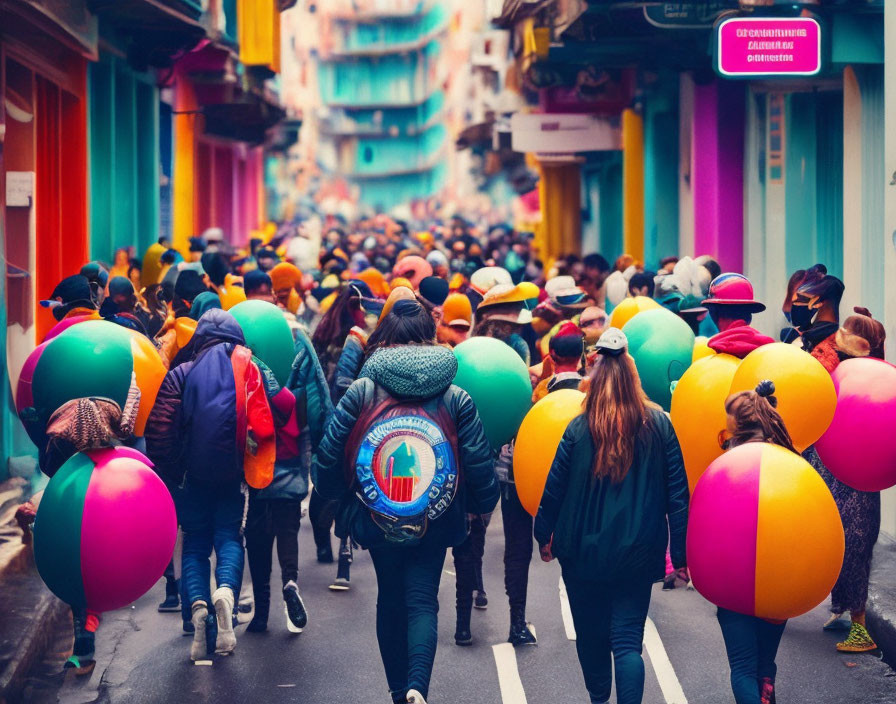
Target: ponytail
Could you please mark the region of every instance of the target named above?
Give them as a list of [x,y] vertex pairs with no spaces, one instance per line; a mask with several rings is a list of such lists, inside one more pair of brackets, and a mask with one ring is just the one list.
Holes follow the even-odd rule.
[[725,409],[727,414],[734,419],[735,430],[730,441],[730,446],[734,447],[749,442],[771,442],[798,454],[783,419],[776,409],[778,401],[774,395],[775,387],[771,380],[762,380],[754,390],[740,392],[732,395],[726,400]]

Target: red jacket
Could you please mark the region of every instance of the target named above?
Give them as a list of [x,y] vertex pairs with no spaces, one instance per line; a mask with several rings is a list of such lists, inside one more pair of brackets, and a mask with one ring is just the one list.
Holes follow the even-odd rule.
[[730,327],[712,337],[707,343],[709,348],[719,353],[726,353],[742,359],[758,347],[773,343],[774,339],[761,333],[751,326],[745,324]]

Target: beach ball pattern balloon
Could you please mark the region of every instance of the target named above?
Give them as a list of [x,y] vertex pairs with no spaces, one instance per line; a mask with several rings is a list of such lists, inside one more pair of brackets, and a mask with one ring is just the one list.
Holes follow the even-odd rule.
[[633,318],[640,313],[661,308],[660,304],[652,298],[641,296],[624,298],[620,303],[613,308],[610,318],[608,326],[621,329]]
[[135,449],[117,447],[77,453],[60,468],[46,487],[36,515],[34,530],[34,552],[37,569],[49,589],[67,604],[100,612],[121,608],[141,597],[160,579],[172,556],[177,532],[175,509],[169,490],[151,468],[151,462]]
[[167,371],[157,350],[146,336],[107,321],[89,320],[68,327],[55,337],[39,346],[26,361],[17,388],[16,407],[20,414],[28,407],[33,407],[38,423],[45,427],[52,413],[67,402],[78,398],[97,397],[110,399],[124,408],[133,374],[141,393],[135,430],[136,436],[142,436],[159,388]]
[[476,406],[487,437],[494,450],[498,450],[514,437],[531,405],[532,387],[527,367],[519,355],[507,344],[497,339],[486,337],[474,337],[463,342],[453,349],[459,366],[453,383],[466,391]]
[[538,510],[549,472],[561,440],[570,421],[582,413],[585,396],[583,392],[571,389],[562,389],[550,393],[536,403],[529,411],[522,422],[514,448],[513,463],[514,480],[521,503],[528,513],[535,516]]
[[719,440],[719,433],[726,428],[725,402],[728,396],[732,381],[740,362],[738,358],[728,354],[713,354],[712,356],[700,359],[692,364],[677,383],[671,399],[671,420],[682,450],[690,488],[692,493],[699,478],[711,463],[723,453]]
[[832,379],[837,395],[837,405],[830,425],[815,446],[821,460],[836,478],[856,490],[870,492],[883,490],[896,485],[896,445],[893,435],[896,430],[896,367],[885,361],[869,358],[856,358],[843,361],[833,372]]
[[785,423],[796,449],[802,452],[818,440],[832,422],[837,402],[837,395],[832,378],[819,361],[796,346],[782,343],[774,343],[759,347],[747,355],[742,361],[733,379],[730,393],[755,389],[761,380],[769,379],[775,383],[775,395],[778,401],[777,409]]
[[686,322],[673,313],[662,308],[640,312],[628,322],[623,329],[629,344],[629,354],[634,358],[643,389],[650,399],[669,411],[672,396],[671,385],[680,379],[691,364],[695,337],[693,332]]
[[293,336],[281,310],[273,303],[257,300],[251,300],[236,304],[229,311],[237,321],[242,329],[247,345],[257,357],[269,367],[280,385],[285,387],[287,383],[295,356],[295,348]]
[[790,619],[810,611],[826,599],[839,576],[844,554],[844,534],[838,510],[831,493],[818,473],[801,457],[779,446],[763,443],[749,443],[732,449],[713,462],[698,482],[691,501],[687,541],[688,566],[695,588],[708,600],[716,605],[738,613],[776,620]]

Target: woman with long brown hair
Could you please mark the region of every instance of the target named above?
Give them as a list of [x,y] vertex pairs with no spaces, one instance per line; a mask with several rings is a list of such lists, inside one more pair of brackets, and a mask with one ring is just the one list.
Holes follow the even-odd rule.
[[641,654],[643,635],[653,582],[663,579],[667,542],[675,568],[686,567],[685,547],[689,492],[680,448],[669,418],[645,397],[633,359],[627,353],[627,339],[619,329],[610,328],[597,341],[598,358],[591,376],[583,413],[569,424],[554,459],[533,529],[545,562],[559,557],[576,631],[578,656],[592,703],[608,703],[612,684],[611,652],[615,666],[618,704],[637,704],[642,701],[645,671]]

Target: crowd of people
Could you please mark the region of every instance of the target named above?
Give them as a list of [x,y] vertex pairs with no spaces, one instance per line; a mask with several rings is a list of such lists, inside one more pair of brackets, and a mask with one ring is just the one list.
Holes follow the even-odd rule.
[[[510,644],[536,645],[536,632],[526,613],[529,570],[536,542],[543,561],[559,559],[577,634],[576,646],[591,702],[609,702],[614,661],[618,703],[641,702],[645,677],[640,644],[655,581],[670,589],[687,583],[688,483],[676,434],[667,415],[645,395],[623,331],[609,326],[610,314],[626,297],[647,296],[682,318],[715,351],[742,357],[775,340],[752,327],[752,316],[765,309],[743,274],[726,272],[713,257],[668,257],[651,268],[626,254],[611,263],[598,253],[541,262],[531,236],[506,226],[479,230],[459,218],[419,233],[383,216],[352,225],[329,222],[319,251],[300,230],[283,229],[266,242],[254,240],[245,248],[232,248],[215,228],[192,240],[183,254],[161,239],[140,257],[122,249],[109,267],[94,261],[58,284],[45,303],[58,321],[75,316],[108,320],[151,338],[168,369],[146,426],[145,441],[118,429],[125,411],[95,400],[88,421],[109,431],[99,433],[54,427],[41,451],[41,469],[51,475],[69,455],[98,441],[134,443],[151,459],[175,499],[181,538],[166,577],[166,597],[159,610],[180,612],[194,661],[234,652],[244,559],[247,554],[255,609],[248,631],[267,630],[273,605],[270,583],[274,544],[282,578],[282,618],[290,632],[302,632],[309,620],[301,595],[297,537],[306,497],[318,563],[337,563],[331,590],[352,589],[350,568],[358,547],[370,553],[378,583],[376,630],[392,702],[426,702],[436,648],[438,589],[447,550],[452,549],[456,575],[456,645],[473,644],[471,612],[490,603],[481,577],[484,548],[493,512],[500,502]],[[535,519],[522,507],[513,479],[513,441],[496,450],[489,444],[472,398],[452,383],[458,366],[452,348],[472,337],[490,337],[505,343],[529,368],[534,402],[560,389],[581,389],[586,395],[581,414],[566,428]],[[405,415],[431,428],[449,449],[441,498],[413,516],[394,516],[377,510],[359,482],[361,457],[378,426]],[[781,309],[792,325],[779,338],[797,344],[831,371],[846,358],[883,355],[885,330],[864,308],[839,321],[843,283],[820,265],[793,274]],[[858,653],[876,648],[864,622],[871,556],[880,525],[880,494],[857,492],[832,477],[812,447],[805,454],[829,486],[840,511],[846,537],[846,556],[825,627],[850,630],[838,650]],[[785,625],[720,609],[717,614],[730,661],[732,689],[738,704],[774,703],[775,656]],[[262,362],[247,352],[245,335],[228,310],[242,300],[265,300],[279,307],[295,338],[295,357],[288,383],[281,386]],[[728,398],[725,447],[766,441],[796,451],[776,407],[773,383]],[[265,490],[245,488],[246,445],[276,432],[278,448],[274,479]],[[74,666],[91,661],[97,616],[75,611]],[[391,481],[401,479],[401,452],[415,452],[403,444],[388,458]]]

